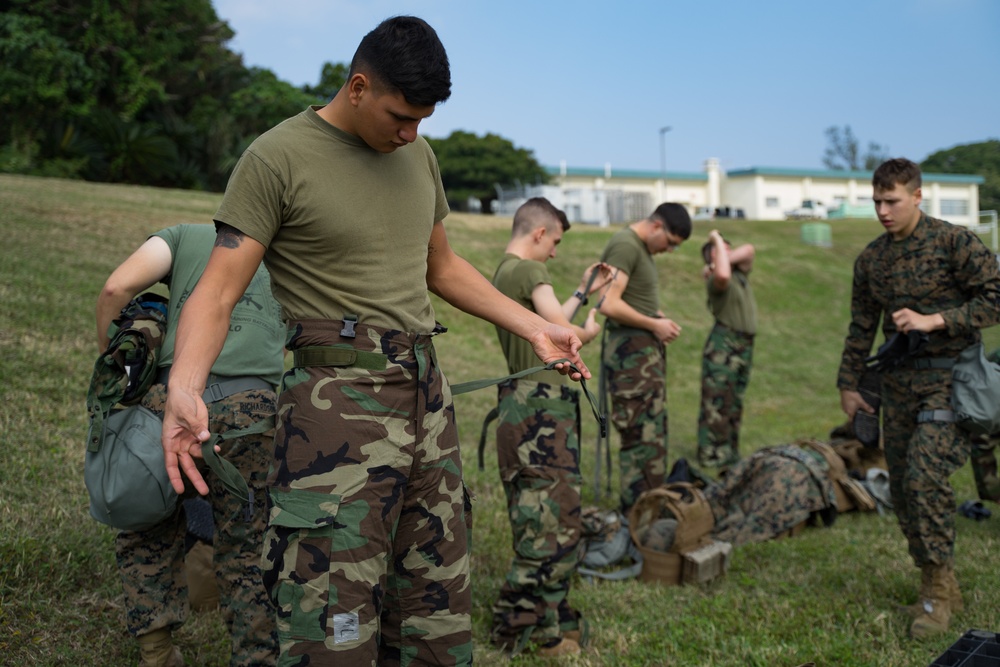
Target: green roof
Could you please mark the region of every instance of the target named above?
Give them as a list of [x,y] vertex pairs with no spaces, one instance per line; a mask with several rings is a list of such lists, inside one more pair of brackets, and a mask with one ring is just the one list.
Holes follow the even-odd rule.
[[[707,174],[703,172],[686,172],[668,171],[664,173],[657,170],[632,170],[610,168],[610,177],[620,179],[655,180],[665,176],[667,181],[685,180],[690,181],[707,181]],[[564,175],[571,176],[602,178],[606,177],[606,172],[604,168],[589,168],[567,167]],[[558,176],[563,174],[563,170],[559,167],[546,166],[545,170],[552,176]]]
[[[864,170],[822,170],[761,167],[750,167],[752,168],[731,170],[726,173],[728,178],[752,176],[764,176],[842,180],[850,178],[867,181],[871,180],[873,172]],[[983,184],[984,180],[983,176],[968,174],[957,174],[923,173],[922,177],[925,182]]]

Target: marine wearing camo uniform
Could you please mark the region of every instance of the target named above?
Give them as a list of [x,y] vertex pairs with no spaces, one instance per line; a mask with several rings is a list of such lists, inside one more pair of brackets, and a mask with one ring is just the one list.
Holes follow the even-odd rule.
[[[246,479],[255,504],[249,509],[226,490],[220,478],[209,475],[209,495],[215,527],[213,564],[220,595],[220,608],[232,641],[231,665],[274,665],[278,656],[274,612],[263,584],[260,561],[267,516],[266,479],[271,457],[273,431],[223,441],[220,452]],[[283,328],[278,305],[271,294],[268,272],[260,265],[232,315],[224,348],[212,368],[215,400],[207,399],[209,429],[215,434],[244,428],[276,414],[276,387],[283,370]],[[143,666],[184,664],[179,648],[172,644],[172,632],[183,624],[188,614],[188,592],[184,570],[186,522],[180,501],[173,516],[148,530],[119,533],[115,541],[116,558],[125,594],[125,615],[129,633],[138,639]],[[185,224],[159,231],[111,274],[98,300],[97,323],[101,348],[107,345],[106,327],[124,302],[163,279],[170,289],[167,329],[159,357],[160,377],[143,398],[142,405],[161,415],[166,399],[166,375],[173,360],[177,321],[208,260],[216,234],[213,226]]]
[[666,404],[666,345],[676,339],[682,328],[672,320],[667,319],[659,308],[659,279],[654,254],[673,251],[691,235],[691,220],[685,208],[677,203],[663,203],[649,216],[616,233],[608,242],[601,259],[611,267],[614,278],[601,301],[600,312],[607,317],[607,340],[602,355],[602,372],[607,374],[607,386],[612,402],[611,420],[621,438],[620,463],[620,508],[626,513],[643,491],[660,486],[666,474],[668,420]]
[[[497,444],[499,469],[507,500],[513,538],[514,559],[493,609],[492,641],[515,652],[531,643],[540,655],[551,656],[579,653],[582,637],[580,614],[571,608],[567,599],[571,576],[581,559],[579,443],[579,390],[568,386],[564,377],[553,371],[541,371],[523,378],[505,381],[498,389],[498,413]],[[556,256],[556,247],[570,225],[563,213],[543,197],[528,199],[514,215],[511,241],[492,281],[499,291],[554,323],[567,326],[575,308],[585,301],[588,278],[594,266],[587,269],[575,294],[561,304],[555,295],[545,261]],[[529,343],[498,327],[497,332],[511,375],[538,365]],[[584,344],[601,332],[595,318],[596,310],[591,310],[583,327],[573,327]],[[591,291],[602,288],[609,276],[606,266],[595,265],[604,277],[591,282]]]
[[919,208],[922,195],[920,169],[914,162],[900,158],[884,162],[873,175],[875,209],[886,232],[867,246],[855,261],[850,323],[837,382],[844,411],[850,419],[858,409],[873,412],[857,390],[881,317],[884,336],[888,339],[894,332],[927,331],[930,341],[921,352],[898,368],[882,373],[883,439],[894,509],[915,564],[922,569],[922,584],[911,635],[917,638],[948,630],[951,613],[963,607],[953,567],[956,503],[948,478],[964,464],[970,453],[970,438],[950,420],[951,365],[963,349],[981,340],[979,329],[1000,323],[1000,275],[994,255],[973,232],[927,216]]
[[698,422],[698,462],[705,467],[726,468],[739,460],[739,437],[743,408],[743,400],[751,374],[753,345],[757,327],[757,309],[749,279],[755,253],[754,247],[747,243],[733,250],[717,230],[711,230],[708,243],[702,247],[709,309],[715,320],[703,349],[701,400]]
[[309,108],[268,131],[252,144],[237,163],[215,218],[220,232],[214,253],[181,321],[164,422],[165,465],[175,488],[183,488],[180,468],[197,489],[204,484],[190,457],[199,451],[203,427],[198,396],[227,315],[252,266],[264,258],[288,327],[294,366],[283,378],[269,487],[272,506],[263,559],[266,583],[277,608],[280,665],[468,665],[472,662],[471,599],[469,556],[471,509],[465,488],[450,389],[434,354],[432,337],[439,332],[428,289],[457,307],[529,339],[543,362],[567,358],[589,376],[577,353],[581,343],[570,330],[550,324],[499,294],[480,273],[450,249],[442,221],[449,212],[434,153],[416,129],[451,92],[449,58],[434,29],[418,18],[398,15],[383,22],[362,39],[345,82],[329,105]]

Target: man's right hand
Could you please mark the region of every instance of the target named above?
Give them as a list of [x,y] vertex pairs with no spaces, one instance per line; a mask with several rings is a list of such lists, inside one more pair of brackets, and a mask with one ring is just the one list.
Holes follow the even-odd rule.
[[875,409],[867,403],[858,391],[844,389],[840,391],[841,397],[841,407],[843,411],[847,416],[849,420],[853,420],[856,413],[859,409],[870,414],[875,414]]
[[650,330],[657,339],[666,344],[673,342],[679,335],[682,329],[679,325],[672,320],[664,318],[655,318]]
[[170,387],[163,416],[162,445],[164,452],[166,470],[172,486],[178,494],[182,494],[185,488],[181,474],[182,469],[200,495],[206,495],[209,489],[194,461],[195,457],[201,458],[201,446],[209,437],[207,408],[201,396],[186,391],[180,387]]

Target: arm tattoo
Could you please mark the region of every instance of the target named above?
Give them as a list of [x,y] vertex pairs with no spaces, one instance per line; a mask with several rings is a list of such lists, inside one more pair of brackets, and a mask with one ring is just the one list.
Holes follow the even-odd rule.
[[218,247],[222,247],[234,249],[240,246],[245,236],[241,231],[225,223],[219,223],[217,227],[217,235],[214,246]]

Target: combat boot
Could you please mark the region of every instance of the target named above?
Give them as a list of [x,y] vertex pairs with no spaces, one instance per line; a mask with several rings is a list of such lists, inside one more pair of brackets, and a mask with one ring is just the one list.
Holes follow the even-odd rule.
[[563,636],[558,638],[537,647],[535,654],[542,657],[551,658],[569,655],[578,655],[581,651],[580,645],[572,639]]
[[[930,569],[925,567],[922,571],[922,579],[920,591],[916,602],[909,605],[902,605],[900,608],[913,618],[920,616],[924,612],[923,601],[926,598],[931,597],[930,588]],[[964,607],[963,599],[953,570],[950,566],[947,571],[948,573],[948,600],[951,613],[963,611]]]
[[163,628],[141,636],[137,638],[140,649],[140,660],[139,667],[183,667],[185,663],[180,649],[172,644],[171,630]]
[[950,580],[954,574],[949,575],[949,566],[930,565],[924,567],[930,570],[931,583],[929,596],[924,596],[921,601],[922,609],[920,614],[913,622],[910,629],[910,635],[915,639],[922,639],[948,630],[950,621],[951,611],[949,599],[952,594]]
[[923,567],[921,570],[921,583],[916,602],[908,605],[900,605],[900,610],[906,612],[910,617],[915,618],[919,616],[923,613],[923,600],[931,596],[931,592],[930,588],[931,582],[931,571],[929,567]]

